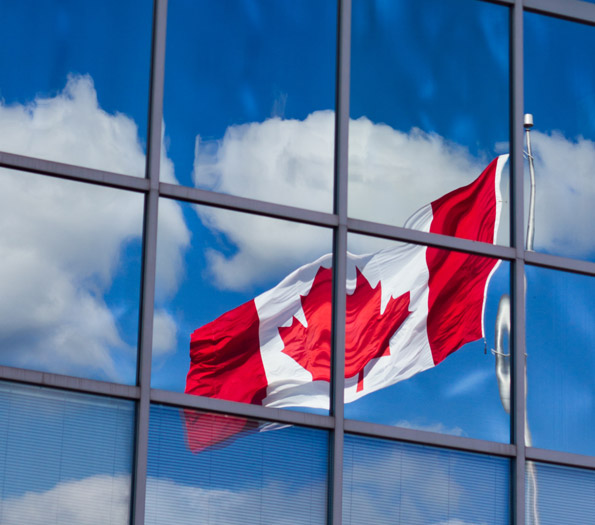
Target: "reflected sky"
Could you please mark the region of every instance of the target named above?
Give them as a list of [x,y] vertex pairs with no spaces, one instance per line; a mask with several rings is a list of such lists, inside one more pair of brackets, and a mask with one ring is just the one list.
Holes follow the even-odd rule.
[[0,450],[3,460],[0,481],[0,514],[2,523],[13,525],[26,522],[34,524],[75,522],[80,523],[127,523],[129,514],[134,425],[134,406],[133,402],[0,382]]
[[536,178],[536,229],[535,236],[536,250],[569,257],[573,257],[595,261],[595,246],[591,226],[595,220],[595,213],[592,204],[594,198],[593,169],[595,162],[595,100],[593,96],[595,89],[595,28],[532,14],[525,14],[525,106],[527,111],[534,114],[535,132],[533,136]]
[[595,445],[592,438],[595,425],[595,359],[591,350],[595,336],[592,320],[595,303],[593,292],[594,278],[546,269],[527,267],[527,317],[528,415],[534,446],[585,454],[595,454]]
[[[189,2],[170,0],[166,68],[162,180],[231,191],[242,177],[242,194],[273,201],[281,194],[291,204],[330,211],[332,189],[336,2]],[[368,218],[374,209],[391,210],[381,220],[399,225],[418,207],[473,179],[490,158],[508,150],[508,63],[507,8],[482,2],[422,2],[368,2],[354,1],[351,116],[353,135],[350,163],[376,182],[360,186],[368,192],[349,208]],[[94,4],[56,1],[40,4],[33,12],[26,3],[0,3],[0,149],[140,176],[144,175],[151,20],[151,2],[103,2]],[[272,286],[291,270],[330,250],[329,237],[249,230],[243,220],[229,220],[170,201],[160,204],[159,229],[166,234],[159,249],[153,386],[181,391],[188,364],[188,337],[192,330]],[[593,28],[526,15],[526,106],[535,116],[534,143],[538,181],[536,249],[595,261],[592,237],[592,167],[595,162]],[[486,314],[487,356],[482,341],[467,346],[436,368],[388,389],[389,395],[372,394],[367,406],[349,408],[349,418],[367,415],[385,423],[504,441],[508,440],[508,422],[499,400],[490,352],[497,299],[508,286],[508,270],[503,264],[490,285]],[[137,224],[121,229],[101,264],[75,267],[63,249],[52,252],[57,268],[63,269],[77,299],[86,294],[102,308],[106,325],[115,324],[126,351],[113,359],[115,368],[127,370],[125,378],[99,372],[89,359],[81,364],[80,375],[129,382],[135,366],[125,353],[137,344],[137,283],[140,254],[140,216]],[[397,196],[387,178],[400,161],[418,175],[425,164],[449,171],[434,184],[401,185]],[[529,318],[531,333],[543,333],[554,313],[559,326],[573,326],[572,308],[554,312],[543,302],[541,315]],[[590,450],[585,441],[595,425],[590,423],[562,442],[545,438],[552,430],[544,427],[542,443],[575,451]],[[585,373],[578,355],[561,362],[567,372],[557,377],[560,389],[572,389],[575,375]],[[9,225],[19,243],[41,236],[48,217],[31,217],[30,232]],[[38,325],[27,332],[37,350],[48,343]],[[530,378],[529,392],[547,388],[547,376],[537,373]],[[592,278],[576,294],[589,312]],[[535,291],[559,285],[537,275],[529,280]],[[36,354],[30,347],[22,349],[24,360],[9,363],[29,367]],[[550,408],[546,403],[535,403],[532,417],[539,421]],[[78,220],[80,239],[90,239],[95,229]],[[50,358],[65,371],[72,361],[54,353]],[[419,409],[433,398],[445,400],[441,408]],[[371,241],[356,250],[367,254],[377,248]],[[88,206],[105,210],[106,203],[94,199]],[[588,334],[572,346],[589,347]],[[482,412],[495,414],[490,423],[477,415]],[[29,311],[11,325],[32,320]],[[20,310],[6,302],[2,306],[14,315]],[[89,335],[106,332],[98,324]],[[197,135],[207,142],[196,150]],[[369,157],[380,160],[369,170]],[[541,353],[551,340],[539,342]],[[593,381],[583,377],[589,390]],[[3,274],[4,284],[13,274]]]
[[133,384],[136,377],[136,364],[140,285],[142,213],[143,199],[141,195],[97,186],[4,169],[0,171],[0,269],[2,277],[0,300],[0,364]]
[[474,523],[508,524],[509,502],[508,498],[510,465],[507,459],[482,456],[372,439],[356,436],[345,436],[345,459],[343,489],[343,524],[354,525],[360,523],[389,524],[397,523],[418,524],[453,524],[462,525]]
[[[296,524],[325,523],[326,513],[329,437],[325,431],[289,426],[266,431],[249,433],[227,446],[208,449],[194,455],[188,450],[182,424],[182,411],[170,407],[152,406],[150,423],[147,500],[147,519],[152,523],[195,523],[197,515],[201,515],[201,522],[209,525],[255,523]],[[203,428],[206,435],[212,431],[208,418]]]
[[[123,139],[113,135],[122,132],[142,153],[146,139],[152,12],[151,3],[142,0],[77,2],[66,0],[50,0],[35,4],[4,2],[0,5],[0,111],[12,110],[0,118],[0,150],[22,153],[65,162],[137,175],[137,170],[125,165],[112,165],[112,154],[77,158],[78,136],[89,141]],[[93,98],[94,92],[88,94],[73,92],[62,93],[60,101],[52,105],[51,100],[62,92],[69,78],[83,76],[94,85],[99,97],[99,106]],[[33,127],[25,144],[14,139],[18,105],[27,105],[27,110],[20,125]],[[62,148],[47,148],[47,139],[63,138]],[[27,133],[21,129],[16,137]]]
[[[266,198],[261,192],[283,175],[268,174],[269,159],[278,147],[291,149],[293,142],[308,139],[292,129],[300,123],[282,124],[281,119],[305,119],[316,110],[333,110],[335,93],[336,1],[246,0],[202,1],[174,0],[168,7],[168,34],[164,104],[164,116],[171,154],[175,158],[179,180],[185,184],[218,189],[224,192]],[[332,156],[334,128],[312,125],[309,133],[316,133],[317,139],[301,146],[301,154],[290,155],[289,165],[306,163],[311,170],[317,159],[308,159],[317,145],[323,157]],[[332,162],[315,173],[328,189],[318,202],[293,202],[295,197],[279,190],[267,194],[274,201],[331,210]],[[259,156],[259,144],[254,144],[248,149],[234,149],[236,160],[229,175],[236,184],[226,184],[226,174],[220,175],[218,163],[226,140],[236,146],[240,140],[265,141],[266,152]],[[306,180],[296,182],[299,192],[312,187],[304,170],[295,169],[292,176]],[[247,176],[253,184],[241,184]],[[258,125],[268,119],[273,120],[266,126]],[[257,165],[252,173],[252,163],[256,161]],[[279,159],[284,165],[288,159]]]

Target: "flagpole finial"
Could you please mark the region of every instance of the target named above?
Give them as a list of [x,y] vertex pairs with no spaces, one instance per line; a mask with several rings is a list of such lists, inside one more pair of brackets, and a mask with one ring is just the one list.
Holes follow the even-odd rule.
[[529,129],[534,126],[533,121],[533,115],[529,113],[526,113],[524,116],[524,128],[528,130]]

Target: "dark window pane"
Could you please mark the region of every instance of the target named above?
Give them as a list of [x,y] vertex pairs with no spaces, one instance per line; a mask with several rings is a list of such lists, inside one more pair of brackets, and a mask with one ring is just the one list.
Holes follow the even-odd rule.
[[[146,509],[147,523],[156,524],[183,523],[224,524],[324,524],[326,519],[327,490],[328,434],[322,431],[247,420],[242,418],[153,405],[151,412]],[[216,442],[225,432],[228,437],[225,441]]]
[[[509,441],[509,417],[501,399],[495,367],[495,324],[502,297],[508,300],[510,272],[508,263],[485,257],[418,245],[405,244],[352,235],[349,239],[349,252],[367,255],[348,256],[345,415],[350,418],[385,424],[504,442]],[[509,396],[509,382],[502,385],[502,398]],[[505,330],[504,343],[509,338]],[[508,353],[507,346],[501,352]]]
[[168,35],[164,108],[166,135],[171,139],[169,149],[181,183],[231,194],[328,211],[332,210],[336,28],[336,1],[247,0],[201,1],[175,0],[168,5]]
[[[525,16],[525,76],[525,109],[534,115],[534,126],[530,132],[535,173],[535,216],[534,249],[543,252],[595,261],[595,243],[591,227],[595,220],[593,172],[595,167],[595,103],[593,95],[595,91],[595,27],[528,13]],[[529,170],[526,166],[526,198],[529,193]]]
[[0,513],[2,523],[7,525],[84,523],[117,525],[129,523],[132,458],[134,433],[134,403],[126,401],[0,382],[0,453],[2,465]]
[[348,435],[345,439],[343,497],[343,521],[346,525],[363,523],[386,524],[402,523],[426,525],[432,523],[456,524],[479,523],[502,524],[509,523],[509,474],[510,462],[506,459],[458,452]]
[[527,266],[527,410],[530,430],[534,446],[585,454],[595,454],[595,444],[592,438],[595,428],[595,356],[591,349],[595,340],[595,328],[593,322],[593,313],[595,309],[595,277]]
[[594,499],[595,489],[595,472],[566,467],[529,462],[526,466],[526,525],[558,525],[562,523],[566,525],[582,525],[592,522],[595,509]]
[[[354,0],[353,5],[352,32],[351,93],[349,144],[349,214],[354,217],[402,226],[416,210],[454,189],[469,183],[498,155],[508,153],[508,24],[509,12],[507,8],[483,2],[461,0],[397,1]],[[503,218],[497,243],[508,244],[508,178],[506,169],[502,175]],[[463,236],[459,231],[448,235]]]
[[2,75],[0,90],[0,150],[132,175],[144,176],[144,145],[146,141],[152,4],[143,0],[70,2],[59,0],[48,0],[43,2],[3,2],[0,6],[0,68]]

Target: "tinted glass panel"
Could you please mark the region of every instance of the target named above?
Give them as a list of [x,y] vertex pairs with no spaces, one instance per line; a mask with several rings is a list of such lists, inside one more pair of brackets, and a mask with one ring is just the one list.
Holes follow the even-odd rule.
[[3,2],[0,6],[0,68],[2,75],[0,86],[0,150],[133,175],[144,175],[144,144],[146,139],[152,4],[143,0],[71,2],[60,0],[49,0],[42,2]]
[[86,523],[91,525],[108,524],[112,525],[129,523],[130,509],[130,480],[134,433],[134,403],[126,401],[0,382],[0,454],[2,458],[0,521],[5,525]]
[[139,194],[9,170],[0,170],[0,319],[0,364],[126,383],[134,383],[136,374],[143,198]]
[[199,521],[204,524],[324,524],[326,519],[328,437],[325,432],[297,427],[277,425],[220,415],[153,405],[151,412],[146,510],[147,523],[155,524],[166,523],[190,524]]
[[269,0],[255,2],[247,0],[203,1],[176,0],[169,3],[167,57],[164,108],[166,134],[170,140],[169,152],[174,161],[179,180],[184,184],[238,195],[328,211],[332,208],[336,25],[336,2]]
[[527,267],[527,406],[530,428],[534,446],[587,454],[595,454],[595,444],[592,438],[595,428],[595,356],[590,350],[595,340],[595,328],[593,324],[593,313],[595,309],[595,278],[540,268]]
[[[595,28],[570,22],[528,13],[525,17],[525,109],[534,115],[534,126],[531,132],[532,153],[534,157],[535,181],[535,250],[595,261],[595,244],[591,226],[595,222],[593,172],[595,168],[595,102],[593,96],[595,89]],[[526,173],[526,195],[529,195],[529,173]]]
[[572,468],[529,462],[526,469],[526,497],[527,501],[526,516],[526,524],[531,525],[551,525],[563,523],[570,525],[578,525],[592,522],[595,509],[595,472]]
[[345,451],[343,511],[343,524],[371,523],[378,524],[466,524],[477,523],[504,524],[509,523],[509,461],[505,459],[353,436],[345,436]]
[[[345,416],[351,418],[386,424],[498,441],[509,441],[509,420],[499,392],[495,355],[491,350],[496,348],[495,324],[499,308],[504,308],[503,315],[510,321],[508,309],[499,306],[502,298],[507,302],[509,291],[509,264],[494,259],[434,248],[382,241],[352,234],[349,238],[349,252],[366,254],[348,257]],[[509,382],[502,383],[502,399],[509,397]],[[507,344],[508,330],[502,330],[503,342]],[[507,367],[509,358],[503,357],[502,366]],[[508,353],[506,345],[499,352]]]
[[[331,230],[202,206],[182,204],[164,199],[160,203],[157,273],[157,304],[155,312],[152,383],[154,387],[184,391],[192,353],[193,380],[187,384],[194,394],[279,407],[300,407],[307,409],[328,411],[329,353],[312,370],[303,359],[301,346],[291,345],[295,351],[285,351],[284,342],[294,338],[308,322],[301,305],[308,303],[324,305],[323,322],[327,323],[323,336],[327,349],[330,343],[330,300]],[[320,268],[325,279],[321,295],[305,300]]]
[[[493,158],[508,151],[508,9],[487,3],[462,0],[432,0],[423,2],[354,0],[353,4],[351,80],[351,122],[349,136],[349,213],[354,217],[402,226],[416,210],[454,189],[471,182]],[[508,183],[502,187],[504,221],[499,243],[508,244]]]

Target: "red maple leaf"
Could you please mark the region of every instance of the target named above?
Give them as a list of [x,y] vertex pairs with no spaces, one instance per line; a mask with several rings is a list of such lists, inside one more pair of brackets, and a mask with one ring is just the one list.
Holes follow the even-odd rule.
[[[381,286],[380,281],[374,289],[361,272],[356,268],[357,275],[355,293],[346,296],[345,377],[350,378],[358,375],[357,392],[363,389],[363,376],[365,366],[373,359],[390,354],[389,341],[409,314],[410,293],[408,292],[395,299],[391,297],[383,313],[380,313],[381,297]],[[321,380],[330,382],[330,345],[332,270],[322,267],[318,271],[308,294],[300,297],[303,311],[307,322],[306,327],[294,316],[290,327],[279,327],[279,333],[285,345],[283,352],[295,360],[301,366],[312,374],[313,380]]]

